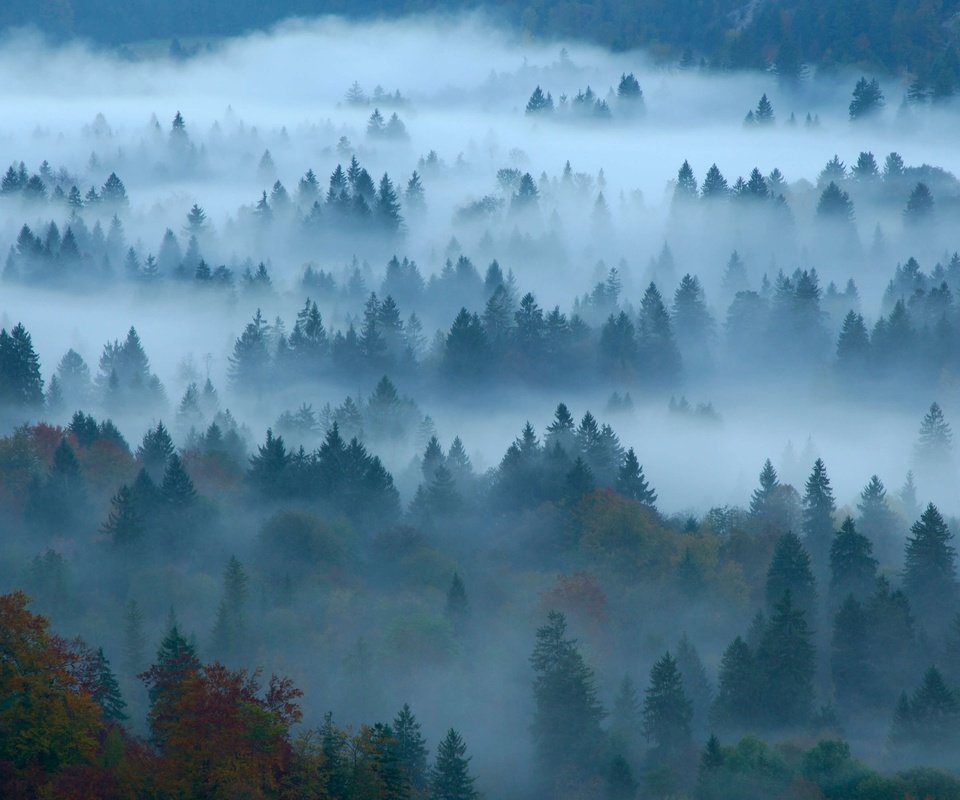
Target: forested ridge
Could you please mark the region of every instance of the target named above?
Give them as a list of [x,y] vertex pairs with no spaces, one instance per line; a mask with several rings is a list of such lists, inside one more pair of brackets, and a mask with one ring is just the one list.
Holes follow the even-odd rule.
[[610,0],[587,4],[557,0],[528,3],[436,2],[429,0],[402,3],[385,0],[346,3],[333,0],[288,0],[272,3],[167,0],[163,2],[98,0],[9,0],[0,11],[0,29],[32,24],[56,37],[79,36],[112,46],[143,40],[230,36],[275,24],[283,19],[333,14],[359,19],[480,10],[497,22],[541,37],[583,40],[619,50],[644,48],[667,62],[692,67],[702,64],[715,68],[775,68],[782,76],[793,80],[806,68],[826,71],[843,66],[871,69],[917,81],[940,97],[952,94],[959,80],[957,2],[920,3],[898,0],[835,3],[830,0],[766,0],[755,4],[735,0],[614,2]]

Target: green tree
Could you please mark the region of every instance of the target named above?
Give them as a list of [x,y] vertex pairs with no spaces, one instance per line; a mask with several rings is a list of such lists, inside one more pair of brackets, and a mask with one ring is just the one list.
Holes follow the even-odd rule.
[[552,98],[549,93],[544,94],[539,84],[533,92],[526,106],[526,114],[531,115],[549,113],[553,111],[554,105]]
[[952,544],[953,536],[938,509],[931,503],[912,527],[906,543],[904,578],[904,590],[919,621],[934,635],[941,633],[957,610],[958,592],[956,560],[956,550]]
[[803,530],[805,537],[805,543],[811,557],[815,574],[824,579],[829,572],[829,553],[834,530],[833,515],[836,509],[831,485],[823,460],[818,458],[806,483],[803,501]]
[[470,775],[469,766],[470,758],[466,756],[466,745],[459,734],[452,727],[439,744],[435,761],[431,771],[430,788],[430,800],[473,800],[480,795],[474,788],[475,778]]
[[812,713],[814,697],[813,684],[816,662],[811,632],[804,611],[795,605],[788,589],[777,604],[766,626],[757,649],[756,662],[763,689],[761,697],[764,716],[769,724],[776,727],[798,727],[808,722]]
[[111,510],[107,520],[101,527],[101,532],[108,537],[113,545],[121,548],[131,546],[139,542],[144,532],[144,523],[141,517],[137,503],[129,486],[123,485],[111,499]]
[[739,635],[727,648],[722,656],[719,671],[717,695],[711,710],[711,722],[722,730],[741,733],[752,728],[756,724],[762,707],[755,659],[750,647]]
[[581,655],[576,640],[566,637],[566,620],[562,612],[550,611],[546,624],[537,630],[535,646],[531,658],[534,675],[533,687],[535,707],[532,731],[537,758],[544,776],[559,778],[561,774],[583,775],[592,773],[596,767],[596,760],[603,738],[600,723],[605,714],[597,695],[594,674]]
[[849,105],[849,115],[851,120],[857,120],[866,119],[874,116],[880,112],[884,104],[884,97],[878,81],[874,78],[869,81],[864,77],[860,77],[854,89],[852,99]]
[[684,691],[681,675],[673,658],[667,653],[652,667],[649,685],[645,692],[642,715],[644,735],[652,747],[648,755],[651,764],[660,772],[654,779],[658,784],[681,783],[684,777],[680,771],[690,755],[692,748],[691,725],[693,714],[691,705]]
[[869,597],[875,589],[878,563],[872,554],[873,549],[869,539],[857,531],[852,519],[847,517],[836,534],[832,543],[830,553],[830,595],[832,608],[837,608],[844,598],[852,596],[861,601]]
[[777,542],[767,574],[765,588],[765,596],[768,611],[772,611],[781,601],[785,592],[789,591],[797,606],[811,617],[816,611],[816,585],[811,567],[810,557],[797,536],[791,532],[782,535]]

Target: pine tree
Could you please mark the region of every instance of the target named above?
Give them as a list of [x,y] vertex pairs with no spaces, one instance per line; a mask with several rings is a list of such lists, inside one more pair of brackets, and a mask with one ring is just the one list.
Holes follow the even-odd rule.
[[904,220],[907,225],[915,226],[927,222],[932,218],[934,210],[934,198],[929,188],[924,182],[919,182],[913,190],[910,195],[903,213]]
[[430,800],[473,800],[480,795],[474,788],[475,779],[470,775],[469,768],[470,757],[466,757],[466,746],[459,734],[452,727],[438,746],[437,755],[431,772],[430,787]]
[[162,746],[166,740],[168,731],[178,720],[176,709],[179,696],[185,681],[197,674],[201,666],[193,646],[181,633],[175,619],[173,617],[158,651],[154,665],[140,676],[148,688],[148,695],[151,707],[148,717],[152,737],[155,743]]
[[373,211],[375,219],[384,231],[391,235],[399,232],[403,224],[403,219],[400,213],[400,204],[392,183],[385,172],[380,182]]
[[688,161],[685,159],[678,172],[677,178],[674,191],[674,201],[680,200],[681,201],[693,199],[698,196],[698,191],[697,182],[694,176],[693,171]]
[[778,491],[780,484],[778,475],[769,458],[766,460],[759,476],[760,487],[753,492],[750,504],[750,513],[764,529],[769,529],[780,521],[778,497]]
[[957,610],[958,594],[956,551],[952,544],[953,536],[938,509],[931,503],[912,527],[906,544],[904,578],[904,589],[917,618],[934,635],[942,632]]
[[160,487],[160,495],[163,501],[170,507],[176,509],[185,509],[192,505],[197,498],[197,494],[192,481],[186,472],[179,456],[175,454],[171,456]]
[[767,97],[765,92],[760,99],[754,114],[754,118],[757,123],[763,125],[769,125],[774,123],[775,119],[772,105]]
[[849,115],[851,120],[867,119],[879,113],[884,104],[884,98],[878,82],[875,78],[868,81],[865,77],[861,77],[854,88],[853,97],[849,106]]
[[869,539],[857,532],[853,520],[848,516],[835,536],[831,546],[830,557],[831,576],[830,587],[831,604],[835,609],[845,597],[852,596],[861,601],[870,596],[875,589],[878,562],[872,557],[873,549]]
[[240,647],[245,634],[245,606],[248,594],[248,578],[242,565],[235,556],[231,556],[224,573],[223,586],[223,593],[213,633],[214,650],[222,657],[226,659],[234,657]]
[[103,534],[108,537],[114,546],[121,547],[129,547],[139,542],[144,532],[144,524],[139,512],[138,506],[132,491],[127,485],[123,485],[111,499],[111,510],[107,520],[100,529]]
[[682,678],[675,661],[668,652],[655,663],[651,671],[650,684],[645,692],[642,715],[644,735],[652,745],[656,762],[674,765],[688,753],[692,745],[691,730],[693,710],[684,690]]
[[127,704],[122,697],[118,682],[110,667],[109,661],[106,657],[102,648],[97,648],[93,664],[94,678],[94,690],[91,697],[101,709],[104,719],[113,722],[120,723],[127,719],[125,709]]
[[532,730],[537,758],[546,777],[570,770],[576,774],[588,774],[593,770],[597,753],[603,739],[600,723],[605,713],[597,697],[593,671],[587,666],[574,639],[566,638],[566,621],[563,614],[551,610],[546,624],[537,630],[536,642],[531,661],[535,674],[533,687],[535,707]]
[[790,531],[781,536],[777,543],[766,577],[765,596],[768,610],[772,610],[781,602],[785,592],[789,591],[796,605],[812,617],[816,607],[816,588],[810,557],[797,536]]
[[831,674],[838,705],[843,712],[862,710],[872,699],[869,694],[876,681],[869,647],[870,621],[868,613],[860,602],[852,595],[848,595],[840,605],[834,617],[830,662]]
[[812,642],[812,636],[804,611],[795,605],[788,590],[776,605],[757,648],[756,663],[763,690],[761,696],[764,715],[771,725],[782,727],[800,726],[808,721],[813,710],[813,681],[815,669],[815,652]]
[[175,450],[171,437],[161,420],[154,429],[150,429],[145,435],[135,454],[136,458],[152,478],[157,479],[163,475]]
[[408,705],[404,704],[403,708],[399,711],[392,724],[395,742],[396,759],[402,783],[401,791],[406,793],[402,796],[412,798],[424,798],[428,789],[427,748],[421,732],[421,727]]
[[684,632],[676,647],[676,663],[683,682],[684,692],[690,701],[693,713],[691,721],[691,730],[695,739],[701,739],[708,732],[708,717],[713,701],[713,688],[697,650]]
[[952,449],[952,432],[938,403],[934,402],[922,420],[916,450],[916,458],[924,467],[942,467],[949,463]]
[[445,614],[456,630],[462,630],[469,617],[469,604],[464,584],[458,573],[455,571],[446,597]]
[[836,509],[829,478],[823,460],[818,458],[806,483],[803,501],[803,529],[805,536],[805,545],[810,554],[815,574],[823,579],[829,573],[829,551],[834,531],[833,518]]
[[633,682],[629,676],[625,676],[614,700],[610,717],[609,734],[615,751],[625,756],[629,763],[638,763],[640,754],[640,737],[642,730],[642,709],[640,699]]
[[721,173],[716,164],[712,164],[705,177],[701,189],[701,194],[704,199],[717,199],[726,197],[729,193],[729,189],[727,181]]
[[549,113],[554,110],[554,106],[552,98],[547,93],[546,96],[539,85],[538,85],[533,92],[526,106],[526,114],[531,115]]
[[617,481],[617,491],[623,495],[654,508],[657,498],[657,494],[648,483],[632,446],[626,453],[619,470]]
[[143,614],[136,600],[131,600],[126,607],[124,625],[124,669],[126,674],[130,676],[138,675],[144,669],[145,653],[147,640],[143,625]]

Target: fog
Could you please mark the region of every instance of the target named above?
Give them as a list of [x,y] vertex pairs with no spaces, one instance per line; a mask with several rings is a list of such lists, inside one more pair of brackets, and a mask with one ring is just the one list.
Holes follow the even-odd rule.
[[[26,587],[57,630],[103,646],[115,666],[125,662],[124,607],[134,599],[143,610],[151,657],[172,609],[204,659],[286,673],[303,689],[304,727],[318,727],[327,709],[345,727],[388,718],[409,701],[432,746],[452,724],[467,740],[479,787],[487,797],[549,797],[533,768],[530,650],[547,611],[563,605],[608,709],[625,672],[643,689],[652,664],[686,632],[716,688],[724,650],[761,608],[771,614],[768,564],[779,536],[801,525],[801,500],[816,459],[824,461],[835,500],[829,535],[849,516],[869,528],[858,502],[872,475],[881,477],[894,521],[873,546],[880,572],[899,588],[909,527],[932,501],[956,532],[960,495],[952,441],[921,436],[921,421],[936,402],[948,422],[960,419],[960,260],[953,262],[960,197],[956,107],[901,104],[906,87],[884,79],[885,105],[869,119],[851,121],[848,107],[859,73],[810,74],[791,85],[773,75],[665,67],[641,52],[612,53],[578,43],[532,41],[473,15],[358,23],[332,18],[288,21],[267,32],[205,43],[196,55],[177,60],[146,44],[109,52],[83,43],[55,45],[26,30],[0,39],[0,152],[13,165],[0,193],[0,253],[9,253],[0,286],[0,329],[23,324],[32,339],[47,394],[24,403],[3,395],[2,517],[9,526],[0,589]],[[805,527],[821,608],[810,616],[817,648],[817,707],[830,705],[837,719],[816,729],[844,733],[858,758],[882,770],[896,694],[915,690],[928,663],[946,664],[940,631],[916,599],[918,661],[910,684],[885,683],[882,699],[849,713],[829,664],[835,588],[825,554]],[[111,497],[150,463],[136,446],[163,421],[204,504],[201,516],[156,523],[192,531],[124,553],[110,546]],[[271,429],[306,463],[334,424],[383,462],[397,499],[258,484],[255,462]],[[537,449],[538,478],[509,476],[528,420],[544,443],[561,401],[578,424],[588,410],[619,437],[616,463],[607,475],[588,457]],[[17,494],[41,497],[60,436],[81,454],[85,506],[52,522]],[[657,551],[628,574],[595,538],[617,491]],[[292,555],[278,568],[265,542],[275,513],[315,514],[337,556]],[[225,563],[233,555],[250,574],[246,637],[226,650],[212,639]],[[473,468],[455,476],[456,508],[431,506],[435,484],[423,452],[434,433],[445,453],[459,436]],[[114,421],[131,449],[111,466],[86,453],[74,412]],[[773,526],[749,505],[766,458],[796,493]],[[129,380],[103,348],[126,340],[132,326],[150,363]],[[442,609],[453,572],[465,580],[473,618],[461,630]],[[658,497],[631,495],[616,472],[631,447]],[[689,598],[670,583],[692,550],[694,540],[706,590]],[[136,733],[145,734],[146,693],[126,666],[120,677]],[[603,613],[566,591],[564,579],[587,574],[603,588]],[[94,380],[71,386],[61,360],[69,349],[81,356]],[[321,355],[306,355],[311,301],[325,328]],[[29,470],[9,454],[24,429],[37,443]],[[212,422],[238,442],[228,459],[204,437]],[[354,172],[336,195],[329,176],[355,158],[370,186]],[[700,193],[712,164],[730,186],[711,198]],[[773,104],[772,122],[746,124],[762,95]],[[799,725],[776,722],[763,728],[772,738],[802,737]],[[539,86],[556,108],[531,114],[528,103]],[[377,418],[384,375],[398,394]],[[384,203],[384,173],[393,181],[399,217]],[[39,559],[53,551],[61,560],[52,579]],[[851,170],[866,152],[876,157],[874,172]],[[423,181],[422,209],[408,183],[415,171]],[[574,461],[593,471],[581,492]],[[626,75],[635,76],[643,97],[631,99]],[[696,276],[700,286],[683,295],[683,276]],[[51,440],[36,423],[64,426]],[[915,474],[916,498],[899,491]],[[685,161],[697,186],[684,188]],[[824,169],[836,155],[846,171]]]

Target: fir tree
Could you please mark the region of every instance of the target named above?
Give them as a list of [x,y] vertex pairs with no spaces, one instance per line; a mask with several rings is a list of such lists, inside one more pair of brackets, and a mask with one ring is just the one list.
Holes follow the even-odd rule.
[[878,562],[872,557],[873,549],[869,539],[857,532],[853,520],[847,516],[831,545],[830,558],[831,575],[830,586],[831,605],[836,608],[844,597],[852,596],[861,601],[873,594],[876,582]]
[[816,609],[816,590],[810,557],[797,536],[791,532],[782,535],[778,541],[767,573],[765,589],[765,595],[768,610],[772,610],[781,602],[785,592],[790,592],[797,606],[811,616]]
[[931,503],[912,527],[906,544],[904,578],[904,589],[919,620],[934,634],[942,632],[957,610],[958,598],[956,551],[952,544],[953,536],[938,509]]
[[559,612],[551,611],[546,624],[538,629],[531,661],[534,671],[534,692],[535,708],[532,730],[537,758],[545,775],[552,775],[569,770],[581,774],[590,774],[603,737],[600,725],[604,711],[597,697],[593,671],[587,665],[578,649],[576,640],[567,638],[565,616]]
[[655,760],[660,763],[675,764],[686,755],[692,746],[691,725],[693,714],[691,705],[684,691],[682,677],[671,654],[667,653],[652,666],[650,684],[645,692],[643,707],[643,733],[653,748]]
[[111,543],[118,547],[129,547],[139,542],[144,532],[144,524],[139,512],[138,506],[132,491],[127,485],[123,485],[111,499],[111,510],[107,520],[101,528],[101,532],[110,539]]
[[831,485],[822,459],[818,458],[806,483],[803,501],[803,529],[805,536],[805,543],[811,557],[815,574],[824,578],[829,571],[829,551],[834,529],[833,518],[836,509]]
[[480,796],[474,788],[475,779],[470,775],[469,768],[470,757],[466,757],[466,746],[459,734],[452,727],[438,746],[437,755],[431,771],[430,786],[430,800],[474,800]]

